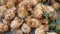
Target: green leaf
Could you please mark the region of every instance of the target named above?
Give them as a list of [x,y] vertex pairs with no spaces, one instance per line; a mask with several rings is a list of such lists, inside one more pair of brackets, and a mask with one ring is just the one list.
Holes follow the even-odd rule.
[[50,25],[50,30],[54,30],[55,29],[55,25]]
[[51,20],[47,17],[49,17],[49,13],[46,11],[44,11],[44,16],[47,20],[48,18],[48,22],[50,25]]
[[56,23],[54,22],[49,24],[50,30],[55,30],[56,28]]
[[48,24],[52,23],[51,22],[50,18],[49,20],[48,18]]
[[57,20],[55,20],[55,24],[57,25]]
[[47,11],[44,11],[44,15],[47,19],[49,15]]
[[55,32],[60,33],[60,28],[57,28],[56,30],[55,28]]

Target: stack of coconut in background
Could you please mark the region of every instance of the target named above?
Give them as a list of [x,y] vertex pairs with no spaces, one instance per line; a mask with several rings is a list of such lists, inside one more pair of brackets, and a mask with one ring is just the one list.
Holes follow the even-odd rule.
[[[13,34],[31,34],[29,33],[33,30],[31,29],[35,29],[35,32],[33,33],[38,34],[59,34],[60,32],[60,27],[58,23],[57,25],[58,14],[57,16],[57,11],[60,7],[59,0],[58,1],[58,2],[55,0],[0,0],[0,32],[2,33],[6,32],[10,30],[13,32]],[[44,3],[49,3],[47,5]],[[10,28],[11,28],[12,29],[10,29]]]

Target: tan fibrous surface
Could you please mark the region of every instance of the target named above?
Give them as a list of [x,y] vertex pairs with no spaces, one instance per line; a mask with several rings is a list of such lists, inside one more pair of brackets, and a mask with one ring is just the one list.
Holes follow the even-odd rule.
[[28,12],[25,7],[20,7],[22,8],[19,8],[17,13],[20,18],[24,18],[28,17]]
[[57,23],[56,28],[60,28],[60,24],[58,24]]
[[48,22],[48,19],[43,18],[42,17],[41,22],[44,26],[46,24],[47,26]]
[[51,6],[47,6],[44,10],[45,11],[47,11],[49,15],[50,18],[51,16],[51,20],[56,20],[58,18],[56,10],[52,7]]
[[11,25],[11,21],[8,19],[4,18],[3,21],[3,23],[7,25]]
[[4,14],[5,18],[10,20],[14,18],[15,17],[16,9],[14,6],[13,8],[9,9],[8,8]]
[[35,28],[39,27],[41,24],[40,20],[34,18],[28,17],[26,20],[27,23],[30,27]]
[[19,28],[23,22],[23,20],[17,17],[15,17],[15,19],[11,22],[11,26],[9,26],[13,29],[11,30],[15,30]]
[[6,4],[7,8],[11,8],[14,7],[17,0],[8,0]]
[[[9,28],[11,28],[11,30],[13,33],[14,34],[24,34],[22,33],[26,34],[30,34],[30,33],[32,30],[33,27],[35,30],[35,34],[48,34],[47,31],[49,31],[49,20],[53,21],[51,23],[56,20],[58,19],[57,9],[59,9],[60,7],[59,3],[54,0],[50,0],[50,2],[48,4],[50,3],[50,5],[47,5],[43,4],[48,2],[48,0],[0,0],[0,21],[3,23],[0,23],[0,32],[4,32],[8,31]],[[59,28],[59,26],[56,26],[56,28]]]
[[8,31],[8,25],[6,25],[0,22],[0,32],[4,32]]
[[41,25],[40,27],[36,28],[35,33],[36,34],[45,34],[47,33],[45,32],[49,30],[49,26],[47,25]]
[[1,7],[0,5],[0,19],[4,18],[4,14],[7,9],[6,5],[2,5]]
[[60,7],[58,2],[54,2],[56,3],[52,4],[52,7],[56,8],[54,9],[59,9]]
[[21,29],[25,34],[27,33],[28,34],[31,32],[31,28],[25,23],[24,22],[21,28]]
[[55,32],[47,32],[47,34],[58,34]]
[[23,34],[22,30],[20,29],[16,30],[15,31],[14,29],[13,34]]

